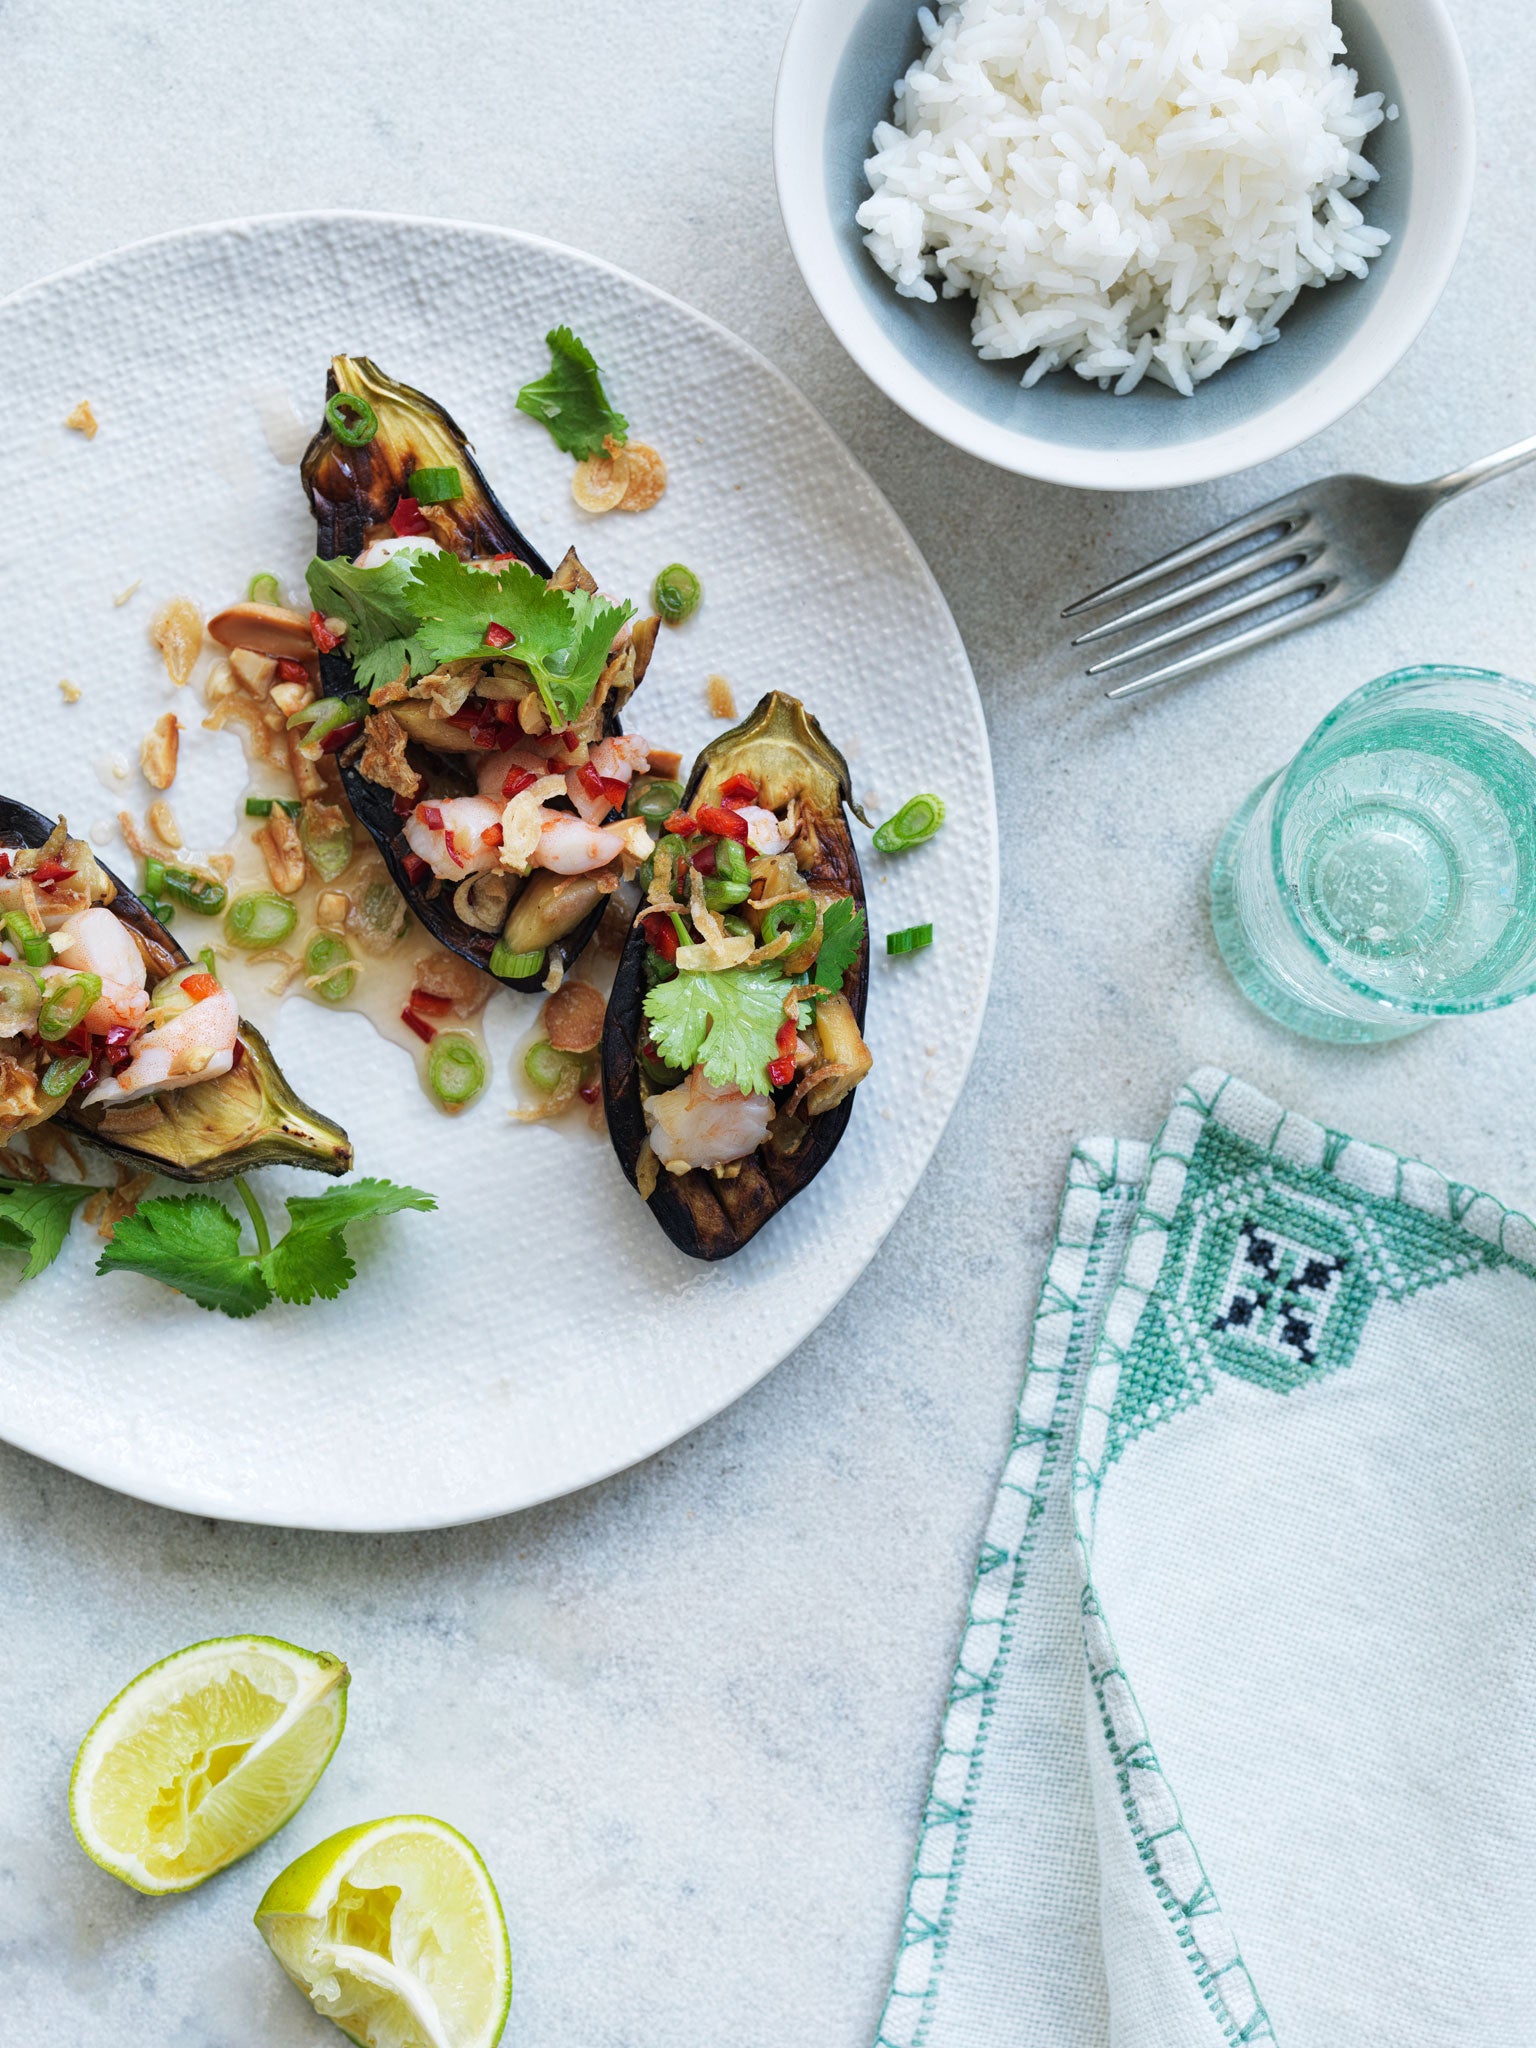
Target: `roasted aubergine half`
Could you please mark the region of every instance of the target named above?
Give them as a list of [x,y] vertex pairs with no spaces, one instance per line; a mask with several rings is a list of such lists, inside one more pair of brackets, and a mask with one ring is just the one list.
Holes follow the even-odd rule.
[[[346,795],[414,913],[441,944],[518,989],[554,985],[591,936],[611,893],[649,854],[646,820],[633,809],[633,782],[657,765],[643,739],[621,733],[620,711],[647,668],[659,622],[604,599],[573,549],[553,573],[496,500],[455,422],[430,398],[385,376],[366,357],[336,357],[330,368],[324,423],[306,452],[301,473],[317,523],[318,551],[308,576],[324,699],[294,715],[308,725],[305,746],[338,753]],[[664,774],[676,774],[676,756],[659,761]]]
[[737,1251],[818,1174],[844,1134],[855,1089],[873,1064],[862,1035],[868,974],[868,945],[861,875],[844,809],[853,809],[846,763],[799,701],[773,692],[745,720],[706,747],[643,877],[647,894],[625,945],[607,1012],[603,1046],[603,1079],[608,1126],[620,1163],[673,1243],[693,1257],[714,1261]]
[[344,1131],[297,1099],[259,1032],[239,1018],[234,999],[96,858],[90,847],[24,804],[0,797],[0,1142],[50,1120],[147,1169],[190,1182],[216,1181],[264,1165],[291,1165],[339,1175],[351,1168],[353,1150]]

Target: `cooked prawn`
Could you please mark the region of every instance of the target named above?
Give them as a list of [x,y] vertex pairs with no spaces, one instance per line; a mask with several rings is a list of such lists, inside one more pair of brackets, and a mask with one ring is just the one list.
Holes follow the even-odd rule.
[[565,875],[580,875],[608,865],[628,852],[637,863],[646,859],[654,846],[643,818],[615,819],[611,825],[597,826],[571,815],[546,811],[530,865]]
[[740,1090],[718,1088],[707,1080],[701,1067],[694,1067],[681,1085],[646,1099],[644,1107],[652,1147],[662,1166],[675,1171],[729,1164],[750,1155],[766,1137],[774,1102],[769,1095],[745,1095]]
[[591,764],[599,775],[606,779],[629,782],[634,775],[646,773],[650,764],[650,744],[637,734],[620,734],[603,739],[591,751]]
[[758,856],[771,856],[782,854],[790,843],[776,814],[762,806],[746,805],[738,809],[737,814],[746,826],[748,847]]
[[[497,804],[483,797],[464,797],[418,804],[405,823],[404,836],[412,852],[425,861],[433,874],[441,879],[458,881],[496,866],[501,842],[502,811]],[[441,819],[440,824],[428,824],[428,815]]]
[[227,1074],[233,1066],[239,1022],[235,999],[222,985],[215,985],[205,996],[165,1022],[144,1033],[135,1046],[132,1060],[118,1074],[104,1078],[84,1099],[86,1106],[97,1102],[121,1107],[149,1093],[180,1088]]
[[354,566],[361,568],[376,568],[395,554],[434,553],[444,552],[436,540],[423,535],[389,535],[371,542],[357,558]]
[[45,987],[51,987],[71,973],[89,973],[101,978],[102,993],[81,1021],[88,1031],[103,1036],[109,1029],[140,1026],[149,1007],[144,959],[128,927],[108,908],[96,907],[82,910],[65,921],[56,937],[67,942],[56,948],[55,963],[41,972]]

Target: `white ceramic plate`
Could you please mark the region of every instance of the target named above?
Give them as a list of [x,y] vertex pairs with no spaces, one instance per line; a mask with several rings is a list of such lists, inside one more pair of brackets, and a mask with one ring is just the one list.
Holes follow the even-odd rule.
[[[339,1301],[229,1322],[135,1276],[92,1277],[96,1239],[82,1224],[53,1270],[22,1286],[15,1257],[0,1257],[0,1436],[119,1490],[215,1517],[359,1531],[446,1525],[516,1509],[587,1484],[664,1447],[744,1393],[812,1330],[867,1264],[914,1188],[962,1086],[985,1003],[996,924],[997,831],[985,727],[964,649],[935,582],[891,508],[804,400],[765,361],[716,325],[621,272],[547,242],[477,227],[354,214],[244,222],[158,239],[43,282],[0,306],[10,475],[33,480],[0,552],[6,734],[0,789],[88,829],[153,794],[137,778],[113,780],[158,712],[174,705],[189,728],[172,797],[192,847],[224,842],[246,775],[237,738],[200,730],[200,707],[171,687],[145,630],[160,600],[184,592],[210,611],[263,569],[295,584],[313,543],[296,464],[334,350],[365,352],[455,414],[510,512],[552,559],[574,540],[606,589],[642,598],[663,563],[686,560],[707,590],[697,618],[664,637],[630,722],[688,757],[720,727],[705,710],[706,676],[726,674],[743,711],[773,685],[803,694],[849,757],[857,791],[878,813],[923,787],[947,798],[950,823],[928,849],[885,863],[863,842],[874,958],[867,1029],[876,1057],[841,1147],[817,1181],[739,1256],[710,1269],[677,1253],[624,1180],[605,1139],[512,1122],[511,1048],[535,1020],[535,999],[499,992],[486,1015],[497,1075],[479,1104],[454,1122],[430,1108],[404,1054],[358,1018],[291,1001],[271,1025],[277,1054],[299,1092],[349,1128],[359,1170],[425,1186],[441,1208],[357,1232],[361,1276]],[[570,461],[512,403],[560,321],[589,341],[634,432],[667,455],[671,488],[652,513],[587,521],[569,497]],[[883,934],[930,916],[939,932],[931,952],[887,962]],[[259,1179],[269,1209],[318,1179],[274,1170]],[[61,425],[81,397],[101,420],[91,443]]]

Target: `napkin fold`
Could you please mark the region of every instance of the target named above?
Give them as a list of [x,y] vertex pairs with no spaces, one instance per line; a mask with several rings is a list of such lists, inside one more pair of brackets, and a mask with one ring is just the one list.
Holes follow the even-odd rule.
[[1291,2048],[1494,2048],[1536,2036],[1536,1225],[1431,1169],[1284,1111],[1236,1079],[1204,1070],[1181,1093],[1155,1145],[1093,1139],[1074,1152],[1006,1460],[983,1542],[927,1803],[878,2048],[1160,2048],[1279,2041]]

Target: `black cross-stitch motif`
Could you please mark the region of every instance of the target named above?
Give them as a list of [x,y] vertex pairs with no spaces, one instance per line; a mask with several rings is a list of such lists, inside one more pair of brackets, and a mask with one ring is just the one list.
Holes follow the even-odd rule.
[[1304,1366],[1316,1365],[1318,1320],[1348,1263],[1342,1256],[1320,1254],[1283,1244],[1251,1219],[1244,1220],[1240,1235],[1244,1249],[1239,1283],[1234,1286],[1225,1308],[1213,1318],[1212,1331],[1247,1331],[1289,1348]]

